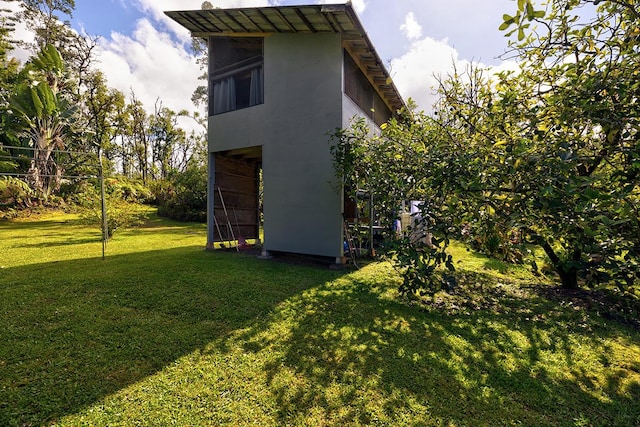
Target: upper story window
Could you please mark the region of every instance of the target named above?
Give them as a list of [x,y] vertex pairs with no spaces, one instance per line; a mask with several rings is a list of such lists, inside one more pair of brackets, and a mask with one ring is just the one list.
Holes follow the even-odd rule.
[[365,114],[369,117],[379,126],[389,120],[392,115],[391,111],[386,105],[380,96],[349,54],[345,50],[344,55],[344,93],[355,102]]
[[209,73],[210,83],[209,112],[214,115],[264,103],[263,50],[263,39],[252,37],[210,37],[210,58]]

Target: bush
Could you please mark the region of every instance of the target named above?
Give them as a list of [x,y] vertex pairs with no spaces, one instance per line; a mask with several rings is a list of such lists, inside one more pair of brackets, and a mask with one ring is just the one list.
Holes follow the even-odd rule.
[[152,203],[153,199],[153,195],[151,191],[142,181],[123,177],[114,177],[106,180],[106,186],[109,192],[113,194],[118,198],[128,202],[134,202],[144,204]]
[[155,199],[158,206],[158,215],[181,221],[200,222],[206,222],[207,210],[207,171],[205,166],[189,166],[186,171],[173,174],[168,181],[164,181],[156,185],[154,188]]
[[517,229],[506,225],[478,218],[466,223],[463,227],[460,234],[460,239],[469,245],[472,249],[503,261],[518,264],[523,263],[527,252],[524,246],[521,234]]
[[[107,219],[107,233],[110,238],[117,229],[139,225],[145,217],[145,213],[141,211],[139,200],[146,200],[146,198],[138,199],[140,194],[151,194],[149,190],[141,191],[139,185],[131,184],[127,179],[111,178],[105,180],[105,195]],[[97,225],[98,229],[102,229],[102,200],[99,182],[95,181],[83,181],[76,184],[75,191],[68,196],[68,200],[79,207],[81,215],[88,223]]]
[[27,183],[17,178],[11,177],[2,177],[0,180],[0,218],[4,219],[16,217],[20,209],[24,208],[29,206],[32,193],[32,191]]

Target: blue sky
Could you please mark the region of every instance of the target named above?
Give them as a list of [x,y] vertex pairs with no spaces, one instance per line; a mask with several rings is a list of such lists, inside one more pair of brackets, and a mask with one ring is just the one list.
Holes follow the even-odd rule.
[[[506,0],[450,0],[446,1],[430,0],[369,0],[364,2],[364,8],[359,12],[359,16],[383,59],[387,60],[400,56],[408,46],[400,29],[409,13],[413,14],[416,23],[423,28],[423,35],[438,40],[447,39],[449,45],[457,50],[463,58],[478,60],[490,65],[494,65],[500,62],[496,57],[503,52],[507,41],[498,29],[503,13],[511,12],[514,5]],[[143,10],[139,1],[109,0],[76,0],[76,9],[72,23],[78,29],[83,28],[89,33],[109,37],[112,32],[130,34],[135,28],[137,21],[150,15]],[[198,5],[202,1],[188,2],[176,0],[162,2],[168,6],[165,10],[191,9],[194,4]],[[283,5],[293,5],[306,3],[299,1],[284,0],[276,3]],[[226,1],[217,3],[242,3]]]
[[[497,57],[505,51],[508,41],[498,29],[503,13],[511,13],[516,7],[512,0],[353,0],[353,5],[379,54],[388,67],[403,97],[414,99],[422,109],[429,110],[435,99],[433,89],[436,83],[435,75],[444,75],[452,70],[453,63],[460,71],[472,60],[496,68],[514,67],[512,63],[504,62]],[[162,13],[166,10],[199,9],[203,0],[77,0],[72,23],[73,28],[80,32],[101,36],[97,53],[97,66],[104,71],[110,84],[128,94],[133,90],[138,98],[151,110],[158,99],[174,110],[195,110],[190,98],[200,72],[189,52],[189,34]],[[335,0],[210,0],[216,7],[241,7],[314,3],[340,3]]]
[[104,37],[109,37],[112,32],[118,32],[124,34],[130,34],[135,27],[137,20],[144,17],[140,10],[131,6],[127,7],[125,3],[117,0],[103,0],[99,1],[83,0],[76,0],[76,9],[73,16],[72,25],[77,29],[84,28],[88,33],[100,35]]

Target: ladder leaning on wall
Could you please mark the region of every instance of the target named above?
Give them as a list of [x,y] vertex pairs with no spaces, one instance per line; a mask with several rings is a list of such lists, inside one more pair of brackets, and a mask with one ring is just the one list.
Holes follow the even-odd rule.
[[349,229],[349,225],[347,220],[343,219],[344,234],[344,238],[346,243],[346,248],[349,252],[350,258],[356,268],[359,268],[356,262],[356,249],[354,241],[351,233]]
[[[227,228],[227,240],[223,240],[223,237],[215,215],[215,209],[214,212],[214,221],[218,229],[218,233],[220,236],[221,241],[229,241],[230,246],[236,239],[229,217],[227,209],[224,200],[222,192],[219,186],[217,188],[220,201],[223,209],[224,215],[224,222]],[[236,244],[236,250],[239,251],[239,246],[240,245]]]

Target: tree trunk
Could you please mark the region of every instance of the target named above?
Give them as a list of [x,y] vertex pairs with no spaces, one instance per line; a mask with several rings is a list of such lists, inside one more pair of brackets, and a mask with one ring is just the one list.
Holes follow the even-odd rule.
[[577,270],[574,268],[565,269],[560,266],[556,268],[556,272],[559,274],[563,288],[568,289],[578,289]]
[[62,145],[60,136],[57,128],[51,128],[51,124],[45,120],[41,120],[38,127],[34,131],[34,150],[30,168],[27,174],[33,188],[46,199],[53,191],[57,191],[60,186],[62,171],[52,159],[53,152],[57,147]]
[[[563,288],[568,289],[578,289],[578,274],[577,268],[573,266],[569,267],[566,266],[555,252],[549,243],[540,237],[539,242],[545,252],[551,261],[555,271],[559,275]],[[579,261],[581,254],[580,252],[576,250],[573,255],[573,261]]]

